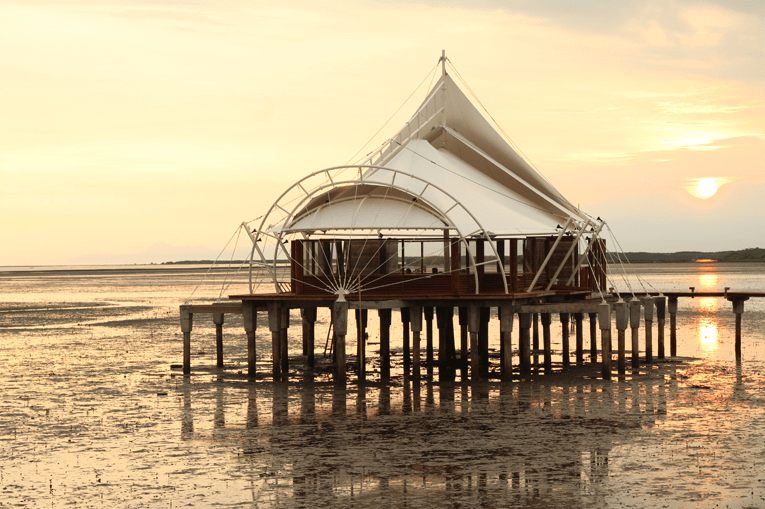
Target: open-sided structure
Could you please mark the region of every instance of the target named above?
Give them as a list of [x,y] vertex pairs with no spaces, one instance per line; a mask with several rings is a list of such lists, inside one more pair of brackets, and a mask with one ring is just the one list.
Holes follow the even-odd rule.
[[268,268],[276,293],[281,294],[370,298],[399,298],[423,295],[511,294],[570,289],[601,291],[605,288],[605,246],[598,236],[603,222],[591,218],[569,202],[526,161],[489,123],[447,73],[443,56],[441,77],[403,129],[358,164],[331,168],[311,173],[288,188],[269,209],[256,230],[247,229],[253,242],[251,268]]

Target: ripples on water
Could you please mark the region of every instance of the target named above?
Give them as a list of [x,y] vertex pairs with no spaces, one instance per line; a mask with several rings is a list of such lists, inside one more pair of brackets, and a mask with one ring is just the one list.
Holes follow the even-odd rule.
[[[597,370],[585,368],[524,383],[470,385],[459,383],[414,384],[399,374],[389,385],[379,386],[372,363],[372,383],[361,389],[353,383],[338,391],[320,374],[311,382],[269,383],[269,357],[260,359],[261,380],[254,384],[246,380],[246,344],[240,319],[226,317],[225,370],[215,370],[214,328],[208,318],[195,319],[192,341],[193,376],[186,379],[169,366],[182,360],[177,308],[195,288],[204,269],[155,267],[149,269],[0,272],[0,506],[144,506],[375,507],[386,505],[414,507],[760,507],[765,505],[765,404],[764,384],[765,301],[747,300],[744,315],[743,364],[736,365],[733,352],[734,320],[730,302],[714,299],[682,299],[678,317],[679,361],[658,364],[609,383],[597,378]],[[634,267],[643,278],[660,290],[710,289],[765,290],[765,265],[658,264]],[[293,315],[290,346],[294,356],[300,352],[300,320]],[[317,325],[317,352],[321,353],[328,323],[324,315]],[[370,314],[370,357],[376,358],[376,317]],[[262,326],[258,334],[258,352],[270,352],[270,341]],[[218,298],[219,286],[197,289],[196,298]],[[555,331],[553,347],[560,344],[560,331]],[[351,333],[347,352],[355,351]],[[391,336],[401,337],[400,323]]]

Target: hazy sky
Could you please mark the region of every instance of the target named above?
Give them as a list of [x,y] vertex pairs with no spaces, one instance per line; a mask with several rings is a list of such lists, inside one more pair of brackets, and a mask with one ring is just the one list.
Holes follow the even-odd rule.
[[[442,49],[490,113],[541,172],[572,202],[609,221],[624,249],[665,251],[765,247],[765,230],[757,220],[765,188],[765,1],[589,1],[357,2],[69,1],[0,1],[0,265],[59,264],[77,260],[115,260],[106,255],[138,255],[158,243],[220,250],[240,223],[261,215],[282,190],[307,173],[347,162],[389,118],[437,63]],[[396,132],[425,96],[425,85],[377,137],[365,152]],[[683,189],[704,176],[725,183],[718,195],[703,201]]]

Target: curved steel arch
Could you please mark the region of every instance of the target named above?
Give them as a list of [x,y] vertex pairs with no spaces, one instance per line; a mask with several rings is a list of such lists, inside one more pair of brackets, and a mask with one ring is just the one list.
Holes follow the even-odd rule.
[[[369,165],[346,165],[332,167],[314,172],[295,182],[280,195],[264,215],[255,235],[250,234],[253,245],[250,255],[250,289],[252,293],[252,268],[256,250],[264,266],[271,266],[271,273],[276,292],[281,293],[278,283],[276,268],[279,248],[291,259],[284,246],[282,240],[285,233],[291,232],[286,226],[300,208],[309,200],[324,191],[342,186],[364,184],[385,188],[396,189],[421,201],[442,217],[433,216],[445,222],[450,229],[454,229],[465,248],[473,269],[477,295],[480,290],[476,263],[466,237],[447,213],[458,206],[472,219],[483,238],[488,241],[499,265],[505,293],[509,293],[505,272],[504,265],[490,237],[473,213],[451,194],[431,182],[411,173],[383,166]],[[452,201],[453,205],[446,212],[421,196],[431,187]],[[263,230],[268,219],[277,208],[288,215],[274,225],[283,225],[277,236]],[[425,185],[418,196],[410,190],[395,184],[395,178],[398,174],[420,182]],[[276,245],[272,264],[256,243],[264,236],[274,238]],[[290,211],[278,204],[286,195],[296,188],[302,190],[303,196]],[[330,171],[358,168],[358,176],[352,179],[334,181]],[[364,170],[375,170],[372,174],[378,174],[377,169],[393,173],[392,182],[387,182],[365,178]],[[326,176],[325,182],[308,191],[302,183],[322,174]],[[349,226],[343,230],[365,229]]]

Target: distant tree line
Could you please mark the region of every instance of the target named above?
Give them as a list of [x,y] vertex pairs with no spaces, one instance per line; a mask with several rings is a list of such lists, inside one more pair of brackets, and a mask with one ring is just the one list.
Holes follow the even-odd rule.
[[715,260],[721,262],[761,262],[765,261],[765,249],[761,248],[748,248],[743,250],[733,251],[721,251],[713,252],[691,251],[683,251],[672,253],[630,252],[622,253],[621,256],[625,257],[632,263],[682,262],[693,262],[699,260]]

